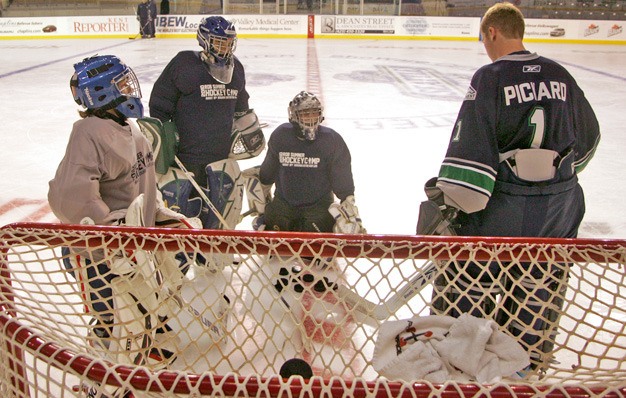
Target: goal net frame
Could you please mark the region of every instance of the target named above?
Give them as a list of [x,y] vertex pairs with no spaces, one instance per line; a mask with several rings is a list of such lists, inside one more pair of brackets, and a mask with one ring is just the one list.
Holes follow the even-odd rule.
[[[626,331],[604,329],[606,324],[624,323],[626,282],[624,267],[626,260],[626,241],[602,239],[574,239],[365,235],[207,230],[185,230],[161,228],[118,227],[33,223],[16,223],[0,228],[0,326],[4,352],[0,354],[0,392],[3,397],[47,396],[47,390],[52,385],[61,390],[60,396],[86,396],[88,386],[120,387],[125,396],[137,397],[148,396],[325,397],[524,397],[531,396],[560,397],[626,397]],[[62,246],[122,253],[162,251],[232,255],[244,262],[253,258],[323,259],[332,262],[337,259],[357,259],[369,262],[368,269],[359,270],[358,262],[348,262],[349,271],[359,276],[343,286],[364,300],[347,306],[351,320],[361,327],[359,315],[371,320],[371,314],[357,314],[358,304],[378,304],[400,294],[390,275],[408,259],[425,263],[474,261],[492,263],[568,263],[578,284],[570,282],[568,299],[579,295],[588,301],[604,335],[615,333],[604,342],[593,333],[590,341],[574,343],[586,339],[585,335],[575,336],[579,329],[559,330],[564,346],[557,342],[555,350],[571,351],[580,358],[571,367],[518,379],[505,378],[487,383],[453,380],[437,383],[426,380],[391,380],[380,375],[371,376],[370,357],[360,356],[370,370],[369,376],[340,369],[333,374],[322,373],[309,379],[294,376],[287,379],[266,368],[258,369],[246,362],[251,370],[244,374],[239,369],[195,371],[152,367],[145,364],[133,365],[98,356],[84,341],[66,343],[64,336],[52,327],[48,330],[45,322],[52,322],[34,310],[28,313],[35,297],[45,300],[64,300],[63,294],[47,294],[54,284],[36,283],[34,265],[42,264],[42,276],[69,272],[63,268],[59,251]],[[419,291],[404,291],[407,301],[402,308],[421,316],[427,315],[429,295],[423,299],[427,306],[416,310],[408,304]],[[611,287],[602,293],[611,296],[601,305],[611,307],[603,314],[594,307],[600,291],[610,282]],[[271,290],[278,274],[271,274],[262,281]],[[392,263],[388,271],[375,272],[376,267],[383,267],[383,259]],[[365,330],[375,335],[383,322],[379,321]],[[585,351],[589,345],[597,345],[601,352],[590,354]],[[590,355],[591,365],[581,366],[580,357]],[[68,308],[84,308],[85,302],[72,302]],[[402,286],[411,276],[400,274]],[[42,289],[31,297],[27,289]],[[403,319],[400,315],[390,314],[390,320]],[[24,282],[17,279],[25,276],[35,278]],[[599,292],[586,291],[595,284]],[[587,271],[592,263],[599,271]],[[41,317],[41,326],[32,320]],[[594,282],[584,283],[590,275]],[[384,286],[386,293],[376,293]],[[46,269],[50,262],[56,267]]]

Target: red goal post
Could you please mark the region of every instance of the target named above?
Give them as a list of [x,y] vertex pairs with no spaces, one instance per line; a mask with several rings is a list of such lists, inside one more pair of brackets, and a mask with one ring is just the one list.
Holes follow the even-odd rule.
[[[3,397],[85,396],[89,390],[101,396],[188,396],[287,397],[422,397],[467,396],[625,397],[626,393],[626,275],[624,271],[626,240],[439,237],[383,235],[351,235],[110,227],[25,223],[4,226],[0,231],[0,336],[4,350],[0,350],[0,392]],[[526,264],[565,267],[567,288],[554,292],[563,303],[550,335],[554,346],[537,365],[537,369],[488,383],[452,379],[440,384],[425,379],[389,380],[376,371],[372,358],[381,324],[433,313],[433,298],[440,297],[431,284],[450,266],[468,263],[497,264],[504,270]],[[139,253],[182,253],[195,261],[180,281],[175,306],[159,281],[159,306],[171,308],[168,317],[176,343],[176,360],[172,363],[141,361],[136,364],[128,359],[147,358],[136,354],[154,348],[156,323],[145,329],[148,343],[132,353],[114,351],[121,332],[112,337],[108,349],[93,344],[94,312],[87,274],[62,248],[69,248],[106,265],[121,257],[134,265],[140,264]],[[294,356],[310,362],[315,376],[308,381],[295,376],[285,380],[278,375],[281,364]],[[407,281],[416,280],[430,263],[435,270],[421,287],[407,289]],[[216,290],[228,297],[228,315],[217,311]],[[228,258],[226,266],[198,266],[214,258]],[[129,324],[116,320],[116,330],[131,330]],[[348,299],[344,291],[352,292],[363,300]],[[372,308],[389,315],[382,320]],[[163,281],[164,270],[154,280]]]

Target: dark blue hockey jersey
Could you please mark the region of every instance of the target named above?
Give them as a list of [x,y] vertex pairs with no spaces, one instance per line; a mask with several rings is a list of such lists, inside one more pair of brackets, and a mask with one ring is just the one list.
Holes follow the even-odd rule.
[[205,63],[200,58],[200,53],[195,51],[181,51],[171,60],[155,83],[149,100],[150,115],[164,121],[172,120],[176,124],[180,138],[178,153],[179,158],[183,163],[207,164],[227,158],[230,152],[232,127],[234,113],[248,110],[249,95],[246,90],[244,68],[238,59],[234,58],[234,69],[232,79],[229,84],[220,83],[211,76]]
[[[494,190],[502,157],[516,149],[537,148],[553,150],[563,157],[571,153],[573,167],[580,172],[592,157],[600,138],[598,121],[584,94],[571,75],[556,62],[526,51],[522,51],[505,56],[479,69],[474,75],[454,126],[450,143],[440,171],[437,185],[456,206],[468,213],[480,210],[485,207]],[[552,183],[559,182],[557,177]]]
[[276,184],[276,194],[295,207],[310,205],[333,193],[342,201],[347,197],[354,194],[354,185],[351,167],[351,156],[348,148],[342,137],[334,130],[324,126],[319,126],[315,141],[297,139],[292,123],[284,123],[275,129],[268,142],[268,150],[260,170],[260,179],[263,184]]

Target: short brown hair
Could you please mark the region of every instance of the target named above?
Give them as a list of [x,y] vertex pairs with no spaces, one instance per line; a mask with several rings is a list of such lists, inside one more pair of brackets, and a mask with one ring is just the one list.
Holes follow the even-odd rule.
[[489,27],[493,27],[499,30],[503,36],[509,39],[523,39],[525,27],[524,17],[520,10],[511,3],[504,2],[502,3],[497,3],[488,9],[484,15],[481,22],[480,29],[484,36],[487,32]]

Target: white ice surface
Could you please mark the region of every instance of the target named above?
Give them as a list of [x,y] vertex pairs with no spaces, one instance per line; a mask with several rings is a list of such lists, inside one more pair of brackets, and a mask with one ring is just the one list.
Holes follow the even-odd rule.
[[[268,138],[273,128],[287,119],[287,103],[298,91],[305,89],[321,94],[325,107],[326,124],[343,134],[352,152],[357,204],[369,233],[414,234],[419,202],[424,199],[423,183],[438,172],[456,115],[473,72],[489,60],[480,42],[365,40],[239,39],[236,53],[246,68],[250,104],[269,127],[264,130]],[[2,92],[0,135],[0,158],[4,162],[0,199],[0,225],[21,221],[56,221],[45,205],[49,181],[63,155],[73,122],[78,118],[68,85],[73,63],[96,53],[117,55],[135,70],[141,82],[146,110],[152,85],[166,64],[179,50],[199,50],[195,39],[122,40],[116,39],[82,40],[40,40],[0,41],[0,85]],[[607,238],[624,238],[626,226],[625,187],[623,173],[626,169],[626,145],[624,99],[626,95],[626,46],[528,43],[526,48],[564,63],[578,81],[594,107],[604,135],[594,159],[580,177],[586,196],[587,212],[580,230],[580,237]],[[242,162],[242,169],[261,163],[264,153],[260,157]],[[238,228],[250,229],[249,221],[244,221]]]

